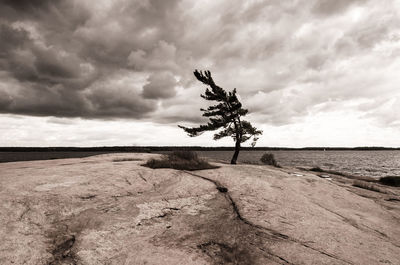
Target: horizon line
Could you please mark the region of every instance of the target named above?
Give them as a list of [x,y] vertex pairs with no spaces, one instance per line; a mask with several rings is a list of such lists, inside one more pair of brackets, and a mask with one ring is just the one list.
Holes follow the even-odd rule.
[[[4,150],[19,149],[39,149],[43,150],[48,149],[183,149],[187,148],[210,149],[234,149],[234,146],[196,146],[184,145],[180,146],[172,145],[145,145],[141,146],[133,145],[129,146],[115,145],[108,146],[0,146],[0,151]],[[252,147],[244,146],[240,148],[244,150],[271,149],[282,149],[293,150],[316,149],[325,149],[330,150],[334,149],[351,150],[361,150],[359,149],[371,150],[400,149],[400,147],[376,146],[353,146],[355,147],[337,146],[330,147],[324,146],[311,146],[299,147],[277,146],[262,146]]]

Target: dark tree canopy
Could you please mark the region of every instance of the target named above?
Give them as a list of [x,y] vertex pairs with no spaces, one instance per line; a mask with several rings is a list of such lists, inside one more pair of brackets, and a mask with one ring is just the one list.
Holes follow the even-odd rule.
[[217,101],[216,105],[209,106],[207,109],[199,109],[203,112],[202,116],[210,118],[207,124],[191,128],[178,125],[182,129],[187,132],[189,136],[194,137],[199,135],[206,131],[221,130],[214,134],[214,141],[229,136],[233,138],[236,143],[235,148],[235,153],[230,163],[235,164],[239,153],[241,143],[245,142],[251,138],[253,138],[252,146],[255,145],[259,135],[263,132],[252,126],[251,123],[242,119],[248,112],[248,110],[243,108],[241,103],[236,95],[236,89],[230,92],[225,91],[224,89],[216,85],[209,70],[204,72],[195,70],[194,74],[197,79],[209,87],[201,97],[210,101]]

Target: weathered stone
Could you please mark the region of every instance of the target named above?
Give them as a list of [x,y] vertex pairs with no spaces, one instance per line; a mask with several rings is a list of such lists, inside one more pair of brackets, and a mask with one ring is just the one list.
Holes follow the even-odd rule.
[[348,179],[333,175],[328,179],[319,178],[312,172],[299,172],[288,168],[278,169],[266,166],[248,165],[223,165],[218,169],[187,172],[168,169],[150,169],[139,165],[155,154],[111,154],[79,159],[4,163],[0,164],[0,237],[0,264],[400,264],[400,204],[399,188],[383,187],[385,194],[353,187]]

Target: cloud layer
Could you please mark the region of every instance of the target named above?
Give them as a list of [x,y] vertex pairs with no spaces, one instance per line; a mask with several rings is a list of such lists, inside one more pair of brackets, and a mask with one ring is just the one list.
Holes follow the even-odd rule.
[[308,119],[314,115],[345,109],[382,127],[388,126],[399,128],[399,111],[400,93],[398,89],[400,62],[400,3],[395,0],[388,0],[383,4],[378,1],[359,0],[239,1],[221,0],[217,1],[163,0],[132,1],[124,0],[100,0],[95,3],[76,0],[4,0],[0,4],[0,112],[23,115],[107,119],[127,118],[165,124],[194,123],[201,121],[198,110],[204,104],[199,97],[204,88],[194,80],[193,69],[210,69],[217,83],[228,89],[237,88],[244,103],[250,110],[252,120],[259,123],[282,126]]

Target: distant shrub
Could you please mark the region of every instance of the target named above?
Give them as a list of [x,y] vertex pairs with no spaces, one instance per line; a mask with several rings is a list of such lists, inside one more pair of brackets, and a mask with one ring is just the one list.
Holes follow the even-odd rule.
[[400,185],[400,176],[388,176],[384,177],[381,177],[379,180],[379,182],[385,185],[392,186],[394,186],[399,187]]
[[380,188],[373,184],[374,183],[359,180],[355,180],[353,183],[353,186],[369,190],[377,192],[381,192],[384,193]]
[[179,151],[174,151],[167,155],[171,159],[175,159],[177,158],[185,160],[199,160],[197,153],[192,151],[187,151],[177,150]]
[[190,170],[190,171],[194,170],[211,169],[218,167],[210,164],[205,160],[198,157],[197,153],[190,151],[174,151],[167,155],[165,155],[160,159],[155,159],[153,158],[148,160],[143,166],[149,167],[154,169],[157,168],[171,168],[181,170]]
[[263,154],[261,158],[260,159],[260,160],[263,164],[270,165],[277,167],[280,167],[275,159],[274,155],[271,153],[267,153]]

